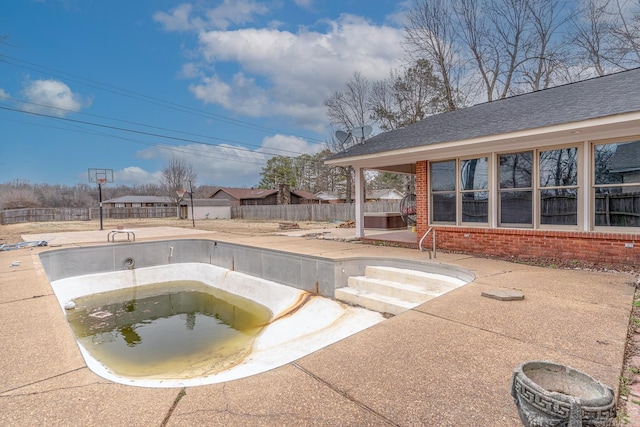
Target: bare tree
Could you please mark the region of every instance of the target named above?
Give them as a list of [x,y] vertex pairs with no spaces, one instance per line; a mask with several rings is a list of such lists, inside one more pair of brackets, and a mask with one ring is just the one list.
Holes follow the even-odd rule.
[[530,17],[532,28],[532,35],[529,43],[525,45],[527,61],[523,63],[523,67],[519,72],[519,81],[526,92],[548,88],[558,81],[563,82],[570,64],[570,58],[567,39],[559,34],[560,30],[565,27],[572,12],[563,0],[531,0],[528,5],[530,12]]
[[[161,180],[166,196],[172,200],[177,204],[180,199],[176,192],[178,190],[191,190],[196,187],[197,174],[194,170],[192,165],[185,160],[176,156],[172,156],[162,170],[162,175]],[[189,186],[191,188],[186,188],[185,186]]]
[[611,35],[613,26],[612,17],[608,10],[610,0],[582,0],[582,5],[577,15],[571,18],[572,45],[577,48],[578,59],[583,63],[585,67],[591,69],[597,76],[602,76],[611,71],[611,68],[615,60],[609,56],[612,51],[611,46]]
[[420,59],[412,66],[404,69],[402,73],[392,70],[388,79],[372,84],[371,99],[373,114],[372,118],[378,122],[382,130],[389,130],[401,128],[421,120],[428,116],[447,109],[442,81],[434,74],[432,65],[426,59]]
[[614,13],[617,18],[617,25],[612,29],[612,33],[614,48],[620,61],[616,64],[622,68],[630,68],[640,66],[640,0],[616,0],[613,5]]
[[[330,122],[337,128],[349,131],[357,127],[366,125],[373,113],[370,102],[371,94],[371,83],[361,73],[355,72],[351,80],[347,82],[345,91],[336,91],[325,100],[325,104]],[[345,192],[345,196],[347,203],[351,202],[352,196],[353,168],[349,167],[344,167],[344,173],[346,177]],[[344,151],[347,147],[348,140],[341,141],[332,136],[331,143],[333,151]]]
[[405,26],[406,38],[405,48],[412,60],[425,59],[430,62],[441,79],[444,85],[446,106],[448,111],[454,110],[460,106],[459,91],[459,80],[463,72],[463,65],[459,62],[460,54],[457,47],[455,25],[449,0],[416,0],[415,7],[407,13],[407,22]]

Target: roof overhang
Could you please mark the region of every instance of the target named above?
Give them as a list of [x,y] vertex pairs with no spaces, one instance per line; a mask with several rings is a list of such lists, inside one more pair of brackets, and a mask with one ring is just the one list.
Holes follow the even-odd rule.
[[522,150],[540,147],[588,141],[614,139],[640,135],[640,111],[631,113],[623,114],[552,126],[456,141],[452,141],[418,146],[404,149],[326,160],[325,163],[332,166],[351,166],[359,168],[405,173],[415,173],[415,165],[417,161],[425,160],[434,161],[489,153]]

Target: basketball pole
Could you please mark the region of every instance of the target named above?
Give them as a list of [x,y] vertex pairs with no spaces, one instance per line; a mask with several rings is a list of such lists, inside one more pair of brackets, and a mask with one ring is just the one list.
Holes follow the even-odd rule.
[[103,211],[102,194],[101,185],[102,185],[100,181],[98,181],[99,195],[99,204],[100,224],[100,229],[102,232],[103,228]]

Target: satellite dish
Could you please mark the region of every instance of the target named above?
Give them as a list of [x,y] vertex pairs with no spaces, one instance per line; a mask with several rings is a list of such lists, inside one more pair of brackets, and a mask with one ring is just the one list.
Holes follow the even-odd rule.
[[364,126],[357,127],[352,130],[353,137],[354,136],[358,138],[364,138],[370,135],[372,131],[372,127],[368,125],[364,125]]
[[339,130],[335,132],[335,135],[338,140],[341,144],[346,145],[350,144],[353,140],[353,136],[349,133]]

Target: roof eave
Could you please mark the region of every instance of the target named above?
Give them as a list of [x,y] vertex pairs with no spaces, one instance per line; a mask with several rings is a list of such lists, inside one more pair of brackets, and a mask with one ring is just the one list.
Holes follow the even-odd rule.
[[434,160],[475,154],[485,152],[505,150],[504,143],[509,142],[508,150],[517,150],[529,148],[533,146],[552,145],[580,141],[606,139],[640,134],[640,111],[545,127],[530,129],[495,135],[490,135],[464,140],[443,142],[396,150],[379,152],[327,160],[325,164],[333,166],[350,166],[366,168],[390,168],[403,165],[415,164],[416,160]]

